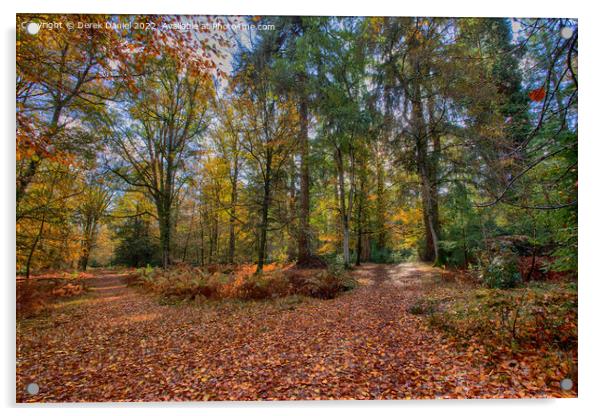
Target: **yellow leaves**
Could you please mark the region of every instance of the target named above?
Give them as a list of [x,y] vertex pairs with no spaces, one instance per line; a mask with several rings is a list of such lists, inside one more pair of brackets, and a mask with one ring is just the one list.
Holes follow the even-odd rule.
[[368,17],[368,21],[370,30],[375,34],[379,34],[382,32],[385,18],[383,17]]
[[396,210],[387,220],[395,224],[396,230],[401,231],[392,235],[392,243],[401,247],[402,248],[415,248],[418,241],[421,237],[423,232],[422,219],[422,211],[420,207],[412,208],[407,208],[401,207]]
[[406,211],[403,209],[399,209],[391,218],[392,221],[407,223],[409,222],[410,214]]
[[339,243],[339,237],[337,234],[325,233],[321,233],[319,236],[319,240],[322,244],[318,249],[318,254],[326,254],[331,253],[336,250]]

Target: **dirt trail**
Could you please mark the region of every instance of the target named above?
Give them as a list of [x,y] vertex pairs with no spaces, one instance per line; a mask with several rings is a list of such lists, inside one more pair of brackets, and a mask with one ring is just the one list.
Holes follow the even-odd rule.
[[89,290],[101,297],[105,297],[118,296],[124,294],[130,290],[128,287],[123,274],[116,273],[114,274],[106,274],[86,279],[86,284]]
[[[126,286],[123,275],[111,274],[90,279],[91,296],[62,306],[65,310],[44,319],[19,325],[17,333],[17,401],[111,401],[313,399],[380,399],[495,396],[481,367],[447,344],[441,336],[426,329],[422,319],[406,312],[413,301],[432,284],[438,271],[422,264],[409,263],[397,265],[363,265],[354,271],[361,287],[332,300],[307,299],[297,303],[286,300],[259,302],[211,302],[204,305],[163,306],[151,297]],[[27,383],[39,384],[40,392],[31,396],[25,392]]]

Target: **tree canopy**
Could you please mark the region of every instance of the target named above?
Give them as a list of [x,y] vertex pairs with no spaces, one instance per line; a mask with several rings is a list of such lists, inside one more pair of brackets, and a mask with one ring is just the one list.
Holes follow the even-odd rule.
[[[336,262],[346,267],[363,262],[393,262],[415,257],[443,266],[489,268],[502,238],[520,242],[532,256],[545,256],[549,269],[576,272],[577,232],[577,140],[578,30],[576,21],[565,19],[378,17],[153,17],[85,15],[78,19],[92,23],[103,22],[102,29],[19,31],[17,37],[17,161],[16,184],[17,266],[19,273],[114,264],[137,266],[154,263],[167,269],[172,263],[255,263],[258,272],[269,262],[297,262],[300,267]],[[18,22],[57,20],[53,15],[18,15]],[[131,30],[120,30],[124,23],[146,22]],[[174,25],[188,25],[195,30],[175,30]]]

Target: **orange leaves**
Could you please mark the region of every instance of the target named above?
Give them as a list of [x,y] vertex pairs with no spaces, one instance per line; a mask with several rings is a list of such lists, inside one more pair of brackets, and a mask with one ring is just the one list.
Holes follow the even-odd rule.
[[[371,282],[347,294],[328,301],[306,298],[291,298],[244,303],[232,302],[213,302],[200,305],[186,304],[162,305],[154,297],[124,286],[118,275],[100,277],[93,284],[93,295],[67,311],[17,327],[17,401],[61,401],[272,400],[502,398],[574,396],[574,392],[561,392],[557,383],[572,370],[563,357],[548,357],[550,367],[546,369],[536,350],[519,356],[505,355],[494,361],[484,346],[471,341],[461,345],[450,342],[437,331],[426,327],[421,319],[405,312],[413,299],[431,289],[431,277],[423,268],[396,266],[363,266],[355,272]],[[27,395],[25,385],[33,380],[41,386],[39,395]],[[252,273],[253,267],[246,267],[240,273]]]
[[183,265],[171,268],[166,271],[159,269],[149,271],[141,269],[131,274],[130,280],[161,296],[169,303],[193,300],[199,303],[208,299],[217,300],[229,299],[246,300],[271,299],[285,297],[291,295],[299,295],[323,298],[333,298],[342,292],[351,289],[354,283],[348,276],[328,271],[324,269],[296,269],[290,265],[280,265],[273,263],[264,266],[262,273],[256,273],[257,268],[256,264],[245,264],[234,267],[223,267],[211,265],[206,268],[195,268]]
[[455,299],[453,303],[446,306],[443,311],[432,315],[429,321],[433,328],[445,331],[448,337],[463,348],[468,344],[466,357],[472,359],[480,357],[487,363],[490,373],[490,384],[495,384],[508,396],[516,397],[571,396],[575,391],[561,392],[558,387],[560,381],[564,378],[576,379],[576,336],[576,293],[566,284],[556,284],[544,289],[521,288],[510,291],[479,289],[475,290],[440,289],[439,297]]
[[529,92],[528,96],[532,101],[539,102],[545,99],[546,92],[544,87],[540,87]]
[[83,293],[84,290],[83,285],[79,284],[69,283],[61,287],[54,289],[52,292],[53,295],[58,297],[67,296],[75,296]]

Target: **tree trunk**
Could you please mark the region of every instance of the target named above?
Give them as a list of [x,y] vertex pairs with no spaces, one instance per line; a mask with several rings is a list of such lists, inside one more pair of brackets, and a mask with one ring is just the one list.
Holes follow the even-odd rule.
[[196,209],[196,205],[193,205],[190,222],[186,236],[183,252],[182,257],[182,262],[186,262],[190,240],[194,223],[194,214]]
[[371,250],[370,241],[371,241],[368,234],[364,233],[362,236],[362,246],[361,257],[361,261],[365,262],[370,261],[371,257]]
[[[355,261],[356,267],[360,265],[362,260],[361,255],[363,250],[362,245],[362,239],[363,233],[362,235],[363,229],[362,231],[361,220],[358,225],[357,233],[356,250],[356,263]],[[360,210],[361,212],[361,207]]]
[[162,206],[160,210],[158,210],[159,220],[160,241],[161,251],[162,266],[165,270],[170,264],[170,254],[171,232],[170,210],[164,202],[165,207]]
[[85,272],[87,269],[89,258],[89,250],[82,253],[82,255],[79,262],[79,270]]
[[91,245],[89,240],[87,238],[84,242],[83,247],[82,254],[79,260],[79,270],[85,272],[87,269],[90,253],[91,249]]
[[90,235],[90,230],[92,226],[89,217],[85,222],[83,229],[83,238],[81,246],[82,246],[82,252],[78,262],[78,270],[86,272],[87,266],[90,250],[90,245],[91,247],[90,240],[91,236]]
[[439,262],[438,240],[440,235],[439,206],[439,194],[438,190],[439,172],[439,162],[441,155],[441,140],[436,121],[436,116],[432,92],[429,92],[428,105],[429,118],[428,129],[428,138],[430,138],[432,145],[432,154],[427,159],[427,165],[431,218],[431,224],[434,244],[435,264]]
[[260,236],[258,250],[258,259],[256,272],[262,272],[266,255],[268,220],[270,200],[271,174],[271,155],[268,153],[266,164],[264,182],[264,192],[261,210],[261,215]]
[[220,248],[219,243],[219,220],[217,214],[217,212],[215,212],[213,218],[212,235],[212,241],[214,242],[213,259],[214,262],[219,262],[219,252]]
[[31,262],[36,248],[38,243],[41,238],[43,231],[43,230],[45,223],[45,210],[44,212],[39,229],[35,239],[32,245],[26,264],[26,279],[30,279]]
[[358,195],[357,214],[357,221],[356,262],[356,266],[359,266],[363,260],[362,253],[364,251],[363,247],[364,239],[364,231],[363,227],[365,220],[365,185],[366,181],[365,174],[365,162],[362,157],[360,168],[360,186]]
[[434,212],[437,208],[430,179],[428,159],[428,133],[426,128],[421,99],[421,89],[419,84],[415,80],[416,84],[413,90],[413,96],[411,101],[412,107],[412,118],[414,133],[416,144],[416,161],[419,175],[421,182],[421,189],[423,216],[425,230],[426,246],[423,255],[423,260],[438,262],[438,215]]
[[309,216],[310,206],[309,183],[310,180],[309,175],[308,150],[309,145],[308,140],[308,105],[305,97],[302,97],[300,105],[300,131],[299,136],[301,163],[300,172],[299,220],[298,243],[298,264],[307,264],[311,262],[310,237]]
[[208,258],[208,264],[212,264],[214,261],[213,257],[214,253],[214,237],[212,221],[210,221],[208,225],[209,225],[209,237]]
[[350,238],[349,223],[348,218],[346,214],[343,214],[343,248],[344,264],[347,269],[350,265]]
[[384,183],[384,169],[380,154],[377,154],[376,168],[377,178],[376,201],[376,218],[377,238],[377,242],[376,244],[378,251],[382,251],[386,246],[386,240],[387,238],[385,228],[385,206]]
[[290,240],[287,244],[287,256],[290,261],[297,261],[297,265],[299,265],[298,258],[298,245],[300,229],[299,228],[299,221],[300,223],[298,204],[299,206],[299,199],[296,186],[298,171],[295,161],[291,157],[290,166],[290,175],[288,187],[289,199],[287,206],[290,216],[296,215],[296,221],[289,221],[286,226],[287,232],[290,237]]
[[347,269],[350,265],[350,237],[348,208],[346,203],[345,180],[344,168],[341,149],[337,148],[335,152],[335,157],[338,173],[338,185],[339,189],[338,193],[339,199],[339,208],[341,216],[341,220],[343,237],[343,252],[344,264]]
[[[200,265],[203,266],[205,265],[205,237],[204,228],[201,224],[200,231]],[[206,218],[206,214],[205,216],[203,212],[202,217]]]
[[390,143],[393,129],[393,94],[391,84],[393,75],[389,73],[389,64],[387,67],[387,77],[384,82],[384,104],[385,106],[382,135],[376,145],[376,173],[377,177],[376,202],[376,221],[377,235],[376,248],[380,252],[386,248],[387,240],[387,233],[385,229],[386,204],[385,197],[385,173],[383,147]]
[[97,236],[97,230],[100,213],[93,212],[87,214],[87,218],[85,219],[85,223],[83,229],[84,239],[82,243],[82,254],[79,260],[78,268],[82,271],[86,272],[91,252],[95,245],[95,241]]
[[228,258],[228,263],[233,264],[234,260],[236,242],[235,229],[235,225],[236,207],[238,198],[237,181],[237,173],[235,177],[232,182],[231,201],[231,209],[230,207],[231,214],[229,220],[229,235]]

